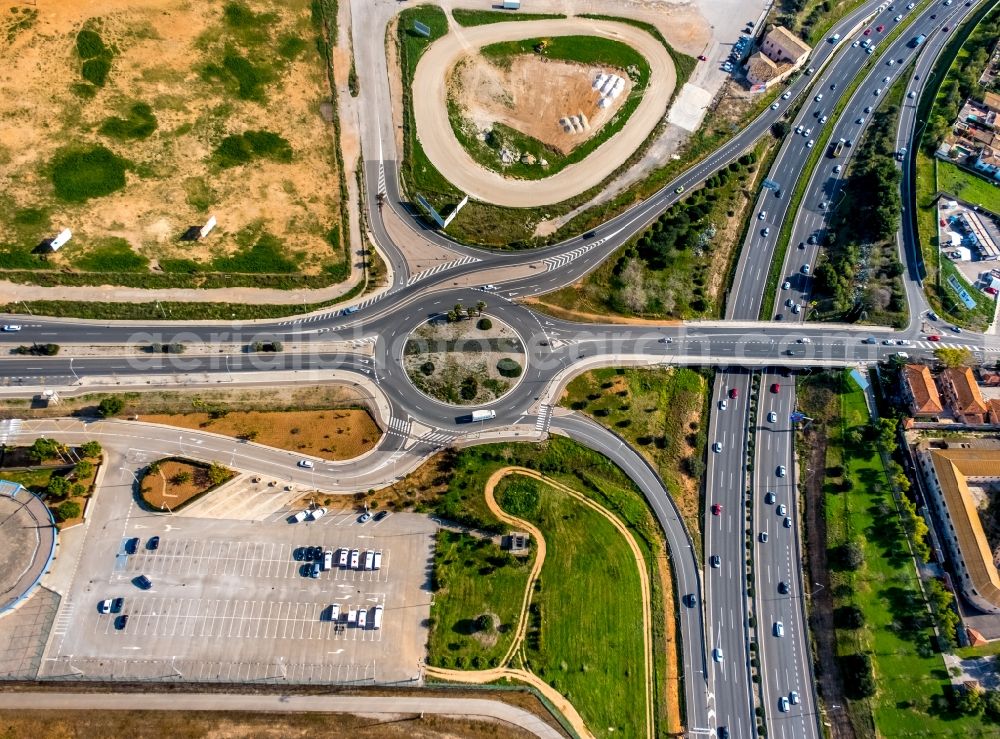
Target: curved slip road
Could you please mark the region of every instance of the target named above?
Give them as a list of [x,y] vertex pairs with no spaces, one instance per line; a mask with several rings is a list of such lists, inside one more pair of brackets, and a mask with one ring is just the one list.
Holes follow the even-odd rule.
[[[430,46],[418,62],[412,86],[413,111],[419,138],[425,153],[445,178],[472,198],[506,207],[532,207],[560,202],[596,186],[619,167],[651,133],[665,114],[676,83],[675,69],[666,48],[652,36],[639,28],[619,23],[576,18],[572,19],[510,22],[463,28],[452,23],[450,32]],[[580,162],[542,180],[524,180],[508,179],[479,165],[457,140],[447,115],[447,70],[472,49],[493,43],[531,38],[589,34],[625,43],[644,56],[650,67],[650,78],[639,104],[621,130]],[[560,115],[553,110],[554,121]]]
[[134,710],[140,705],[143,710],[221,711],[298,713],[313,712],[388,715],[411,714],[434,714],[491,719],[518,726],[543,739],[560,739],[562,735],[537,716],[527,711],[498,701],[472,698],[445,698],[434,696],[407,697],[403,696],[265,695],[220,694],[216,693],[170,694],[26,692],[0,694],[0,710]]

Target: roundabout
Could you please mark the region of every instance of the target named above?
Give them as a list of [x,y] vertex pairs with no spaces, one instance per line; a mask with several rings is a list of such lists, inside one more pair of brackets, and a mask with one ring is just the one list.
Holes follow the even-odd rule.
[[[676,72],[668,50],[656,39],[642,29],[616,22],[578,18],[574,19],[513,22],[463,28],[453,26],[448,34],[430,45],[417,64],[412,91],[413,115],[421,145],[428,158],[449,182],[475,199],[505,207],[532,207],[561,202],[597,185],[621,166],[655,129],[664,117],[676,84]],[[457,138],[449,113],[449,81],[456,66],[474,49],[496,45],[512,48],[526,39],[539,41],[543,49],[545,43],[579,36],[589,36],[625,45],[648,64],[648,74],[640,100],[619,130],[590,152],[585,158],[541,179],[511,179],[489,169],[475,159]],[[554,109],[549,117],[554,130],[584,132],[588,122],[577,114],[583,111]],[[599,73],[611,78],[613,70],[602,71],[602,64],[585,65],[594,75],[595,84]]]

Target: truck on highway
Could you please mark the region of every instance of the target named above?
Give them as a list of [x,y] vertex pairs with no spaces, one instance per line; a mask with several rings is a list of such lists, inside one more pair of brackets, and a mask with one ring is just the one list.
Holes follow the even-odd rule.
[[836,158],[840,156],[843,151],[845,144],[844,140],[842,138],[836,142],[830,144],[829,156],[832,158]]
[[926,40],[926,35],[920,34],[911,39],[908,45],[912,48],[916,48]]

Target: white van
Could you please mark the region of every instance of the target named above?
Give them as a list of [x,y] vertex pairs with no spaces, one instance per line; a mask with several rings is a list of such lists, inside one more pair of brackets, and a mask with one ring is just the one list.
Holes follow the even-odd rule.
[[368,550],[365,555],[364,570],[374,570],[374,550]]
[[375,609],[373,619],[372,628],[376,630],[380,629],[382,624],[383,610],[383,605],[378,605]]
[[367,609],[362,608],[358,611],[357,622],[357,627],[364,630],[367,626]]
[[358,568],[360,553],[358,549],[352,549],[350,556],[350,566],[353,570]]
[[323,517],[327,512],[327,508],[321,507],[316,509],[311,512],[311,520],[317,520]]
[[306,510],[302,510],[294,515],[293,520],[298,523],[304,522],[310,513]]
[[338,565],[342,568],[347,567],[348,563],[349,556],[349,552],[347,548],[342,548],[339,550]]
[[329,570],[333,569],[333,554],[332,550],[328,550],[324,552],[323,569],[325,570]]
[[348,612],[347,621],[349,625],[354,626],[357,624],[357,619],[358,613],[356,608],[350,607]]
[[374,553],[373,569],[378,571],[381,567],[382,559],[382,552],[383,551],[379,550]]
[[341,607],[339,603],[335,603],[330,606],[330,621],[335,623],[339,621],[341,613]]

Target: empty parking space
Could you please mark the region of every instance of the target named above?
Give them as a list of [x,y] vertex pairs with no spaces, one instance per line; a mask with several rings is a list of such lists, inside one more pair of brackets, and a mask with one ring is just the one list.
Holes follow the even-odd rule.
[[[282,680],[353,683],[415,680],[423,656],[431,596],[429,584],[435,526],[425,515],[401,514],[359,524],[357,514],[330,515],[313,522],[289,524],[287,510],[261,521],[219,520],[152,515],[134,510],[123,526],[90,529],[71,593],[59,611],[56,628],[42,663],[41,676],[129,676],[153,679]],[[332,567],[323,567],[326,551],[331,553]],[[103,609],[103,599],[123,599]],[[155,549],[149,542],[158,535]]]

